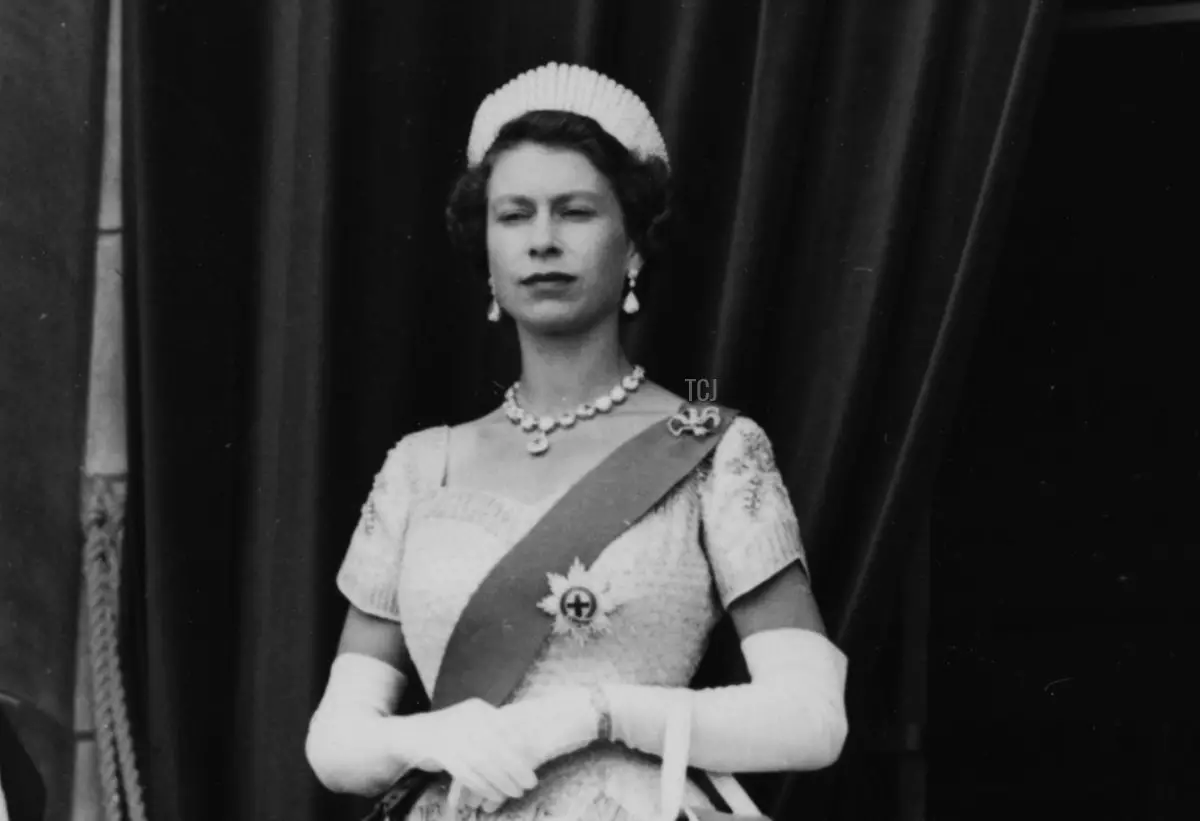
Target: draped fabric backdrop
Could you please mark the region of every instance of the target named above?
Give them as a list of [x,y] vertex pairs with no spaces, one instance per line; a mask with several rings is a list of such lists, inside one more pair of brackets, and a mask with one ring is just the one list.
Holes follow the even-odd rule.
[[[689,2],[361,2],[299,1],[129,4],[126,88],[132,271],[128,271],[135,437],[128,639],[138,652],[133,691],[154,818],[303,819],[350,817],[359,805],[325,795],[306,768],[302,740],[326,676],[345,605],[332,582],[371,479],[391,443],[419,426],[466,419],[494,407],[515,371],[515,345],[485,322],[486,288],[456,270],[441,218],[477,102],[519,71],[553,60],[583,62],[626,83],[649,102],[672,148],[681,205],[681,253],[646,286],[628,349],[654,378],[685,394],[689,379],[715,379],[719,400],[756,417],[769,432],[799,513],[830,630],[852,659],[849,705],[853,735],[842,763],[829,773],[755,782],[757,793],[778,817],[885,818],[920,812],[924,583],[919,548],[931,476],[978,312],[1052,28],[1054,2],[969,0]],[[727,641],[715,648],[718,668],[731,657]]]

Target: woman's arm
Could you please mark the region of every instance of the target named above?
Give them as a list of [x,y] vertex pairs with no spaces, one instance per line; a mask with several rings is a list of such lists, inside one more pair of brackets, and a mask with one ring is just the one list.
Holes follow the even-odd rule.
[[496,803],[519,796],[536,785],[536,775],[526,759],[505,737],[495,708],[475,699],[438,712],[407,716],[392,715],[407,682],[398,668],[403,666],[407,654],[399,624],[350,608],[324,697],[312,719],[306,744],[307,759],[321,782],[330,790],[371,796],[380,794],[411,768],[448,773],[479,796]]
[[353,653],[372,657],[400,672],[409,660],[401,625],[395,621],[371,615],[351,605],[349,609],[344,623],[337,650],[337,654]]
[[599,688],[568,687],[502,708],[515,736],[521,739],[538,763],[578,749],[601,737],[606,724],[611,726],[608,738],[653,755],[662,755],[667,718],[678,700],[692,698],[691,766],[725,773],[823,769],[840,756],[848,728],[843,699],[847,659],[823,634],[823,624],[800,566],[792,565],[730,604],[731,613],[752,680],[746,684],[692,691],[688,688],[609,684]]
[[332,791],[372,795],[387,789],[410,765],[394,743],[396,719],[392,714],[406,686],[405,676],[400,672],[407,657],[400,624],[365,613],[352,605],[347,614],[338,648],[324,695],[310,722],[306,745],[307,758],[319,780]]
[[690,694],[678,688],[617,685],[604,688],[612,719],[613,737],[631,747],[653,754],[661,754],[666,717],[677,699],[691,695],[694,699],[690,765],[718,772],[741,772],[820,769],[833,763],[840,755],[848,729],[843,698],[847,659],[823,634],[823,625],[802,570],[794,564],[730,605],[730,612],[739,633],[751,680],[746,684],[700,690]]
[[729,607],[729,613],[739,637],[743,640],[757,633],[772,629],[791,628],[807,629],[825,635],[825,627],[806,575],[798,563],[793,563],[765,582],[732,602]]

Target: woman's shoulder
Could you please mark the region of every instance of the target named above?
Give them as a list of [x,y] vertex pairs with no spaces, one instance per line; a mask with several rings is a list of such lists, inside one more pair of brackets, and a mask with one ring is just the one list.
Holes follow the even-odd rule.
[[449,425],[434,425],[410,431],[393,444],[387,453],[380,475],[396,481],[407,489],[414,490],[431,482],[439,482],[444,459]]
[[730,409],[733,418],[727,429],[727,438],[733,441],[748,444],[760,445],[764,443],[770,446],[770,439],[764,427],[753,417],[744,413]]
[[764,428],[756,419],[734,407],[712,403],[690,401],[664,388],[654,387],[653,403],[658,408],[675,415],[686,425],[688,421],[699,422],[713,412],[727,425],[720,438],[704,461],[704,468],[697,474],[711,486],[715,474],[732,473],[742,475],[753,472],[774,472],[776,466],[772,441]]
[[729,459],[746,452],[771,452],[771,442],[765,430],[755,419],[733,407],[704,402],[691,401],[656,383],[646,382],[640,392],[639,410],[650,415],[677,415],[684,421],[691,415],[700,414],[711,408],[720,416],[732,417],[721,439],[714,450],[717,458]]
[[444,442],[450,428],[448,424],[439,424],[416,429],[404,435],[395,447],[402,447],[410,452],[426,450],[439,447]]
[[480,417],[474,418],[452,425],[444,426],[447,433],[457,438],[461,436],[475,435],[482,431],[487,431],[501,424],[512,424],[505,413],[503,405],[499,405]]
[[715,451],[714,458],[715,464],[727,467],[732,465],[735,470],[741,465],[748,463],[753,464],[759,471],[770,472],[776,469],[773,444],[765,429],[751,416],[735,411],[728,411],[734,415]]
[[426,452],[442,448],[450,426],[442,424],[425,427],[413,430],[405,434],[391,446],[386,459],[390,462],[407,460]]
[[766,477],[778,475],[778,468],[772,442],[763,427],[753,418],[726,406],[710,406],[689,404],[685,412],[691,408],[715,407],[727,424],[696,473],[697,489],[704,495],[716,494],[723,488],[748,482],[759,483]]

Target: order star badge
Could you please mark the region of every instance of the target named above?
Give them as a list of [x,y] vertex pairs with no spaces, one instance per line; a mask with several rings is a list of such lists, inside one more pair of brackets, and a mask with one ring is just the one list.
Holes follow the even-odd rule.
[[552,592],[539,602],[538,607],[555,619],[553,633],[561,635],[572,634],[581,642],[592,636],[607,632],[610,628],[609,615],[615,607],[608,597],[607,585],[599,583],[577,558],[566,576],[553,573],[546,574]]

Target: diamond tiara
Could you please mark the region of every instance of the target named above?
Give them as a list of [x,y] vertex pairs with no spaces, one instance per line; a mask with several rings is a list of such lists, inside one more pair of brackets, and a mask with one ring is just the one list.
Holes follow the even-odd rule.
[[530,111],[543,110],[565,111],[592,118],[639,159],[656,157],[669,164],[668,152],[660,131],[646,105],[634,93],[609,78],[583,66],[551,63],[523,73],[487,96],[479,106],[471,130],[467,148],[468,166],[478,165],[504,125]]

